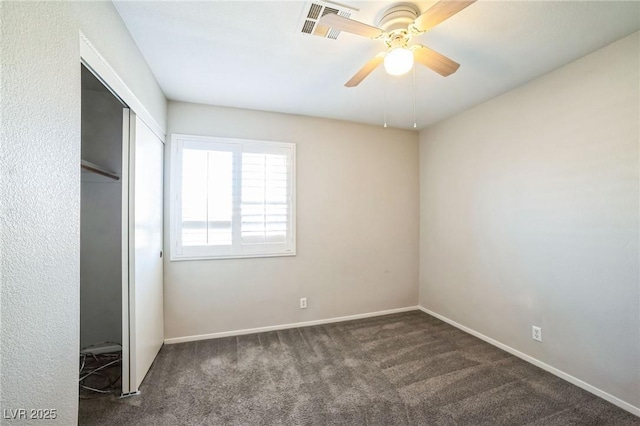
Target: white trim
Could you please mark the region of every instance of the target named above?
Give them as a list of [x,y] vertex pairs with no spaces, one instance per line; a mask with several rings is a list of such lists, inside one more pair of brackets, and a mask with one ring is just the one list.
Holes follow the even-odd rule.
[[235,336],[296,328],[340,322],[367,318],[398,313],[418,310],[419,306],[411,306],[407,307],[386,310],[346,316],[317,320],[277,325],[247,329],[236,330],[230,331],[188,336],[172,338],[166,338],[164,341],[165,344],[172,344],[196,341]]
[[297,255],[295,249],[290,252],[264,253],[258,253],[252,254],[250,253],[234,255],[233,254],[227,255],[215,255],[215,256],[208,254],[198,255],[194,254],[184,255],[177,255],[170,258],[170,262],[196,261],[207,260],[228,260],[237,259],[260,258],[285,257],[294,257]]
[[486,342],[522,359],[532,364],[597,396],[635,415],[640,417],[640,408],[624,401],[608,393],[573,376],[515,349],[509,346],[480,333],[470,328],[460,324],[444,316],[429,310],[419,305],[418,309],[447,323]]
[[129,309],[130,295],[129,291],[130,275],[130,267],[129,263],[130,255],[130,243],[129,239],[131,222],[129,210],[130,202],[130,186],[129,182],[130,174],[130,136],[131,118],[133,114],[129,108],[123,108],[122,162],[121,175],[122,188],[121,195],[121,233],[121,253],[122,271],[121,284],[122,334],[122,354],[121,385],[123,394],[128,394],[130,391],[130,350],[131,346],[130,331],[130,314]]
[[123,394],[135,394],[139,391],[136,376],[137,372],[138,350],[137,334],[136,297],[136,288],[135,284],[136,276],[136,243],[135,239],[136,235],[135,188],[136,168],[135,170],[136,154],[136,139],[137,115],[134,110],[130,110],[129,118],[128,155],[128,199],[127,203],[128,211],[127,221],[128,225],[128,243],[127,256],[128,268],[127,293],[128,331],[129,341],[128,380],[129,382],[127,392],[123,390]]
[[145,107],[119,76],[115,71],[82,32],[79,33],[80,47],[80,53],[81,61],[118,97],[141,119],[142,119],[163,143],[165,142],[165,129],[161,127]]

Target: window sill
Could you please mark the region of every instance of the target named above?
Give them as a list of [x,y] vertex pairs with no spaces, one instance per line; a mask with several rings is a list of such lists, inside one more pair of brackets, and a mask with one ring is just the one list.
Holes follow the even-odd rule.
[[288,257],[296,256],[296,252],[294,250],[293,252],[281,253],[253,253],[249,254],[227,255],[215,255],[217,256],[209,255],[204,255],[200,256],[192,255],[183,255],[171,256],[170,260],[171,262],[188,261],[215,260],[243,259],[256,258]]

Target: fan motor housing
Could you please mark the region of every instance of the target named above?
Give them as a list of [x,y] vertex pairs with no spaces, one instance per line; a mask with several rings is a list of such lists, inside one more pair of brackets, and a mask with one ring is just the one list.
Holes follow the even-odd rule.
[[376,25],[377,27],[382,29],[386,32],[390,32],[398,30],[406,30],[411,23],[419,16],[420,12],[416,5],[409,3],[396,3],[382,11]]

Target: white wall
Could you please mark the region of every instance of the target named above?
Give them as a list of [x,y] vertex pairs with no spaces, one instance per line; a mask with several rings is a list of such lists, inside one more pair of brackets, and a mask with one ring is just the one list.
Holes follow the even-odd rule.
[[[420,305],[570,374],[636,407],[640,406],[639,161],[640,82],[638,32],[492,100],[427,129],[420,133],[420,186],[421,216]],[[543,327],[543,343],[531,340],[531,325]]]
[[0,158],[2,217],[0,234],[2,282],[1,295],[1,409],[36,408],[57,408],[58,419],[46,423],[70,425],[77,422],[77,383],[79,336],[79,302],[80,126],[81,98],[79,32],[81,29],[162,126],[165,122],[166,102],[142,56],[110,2],[19,2],[1,1],[0,6],[0,56],[2,63],[0,112],[2,121],[0,128],[2,154]]
[[[418,135],[414,132],[316,118],[171,102],[168,111],[169,133],[180,133],[289,142],[295,142],[297,151],[297,257],[170,262],[165,256],[165,339],[330,318],[417,305],[418,298]],[[308,310],[299,309],[299,297],[308,297]],[[168,145],[166,171],[170,171],[170,153]]]

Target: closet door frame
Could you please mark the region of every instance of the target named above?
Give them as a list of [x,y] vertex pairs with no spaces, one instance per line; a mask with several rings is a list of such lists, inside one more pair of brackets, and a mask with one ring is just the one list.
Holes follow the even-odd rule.
[[160,140],[164,145],[165,141],[165,128],[159,125],[143,104],[129,88],[84,34],[79,31],[79,42],[80,62],[100,80],[123,105],[122,171],[122,309],[122,392],[121,397],[140,394],[132,383],[131,359],[132,355],[132,346],[135,342],[131,342],[131,293],[130,282],[135,271],[131,262],[134,251],[132,234],[135,227],[135,218],[132,213],[133,193],[131,189],[131,177],[133,159],[131,155],[132,148],[130,142],[132,135],[131,117],[135,117],[134,112],[151,130]]
[[127,106],[138,115],[141,120],[145,122],[149,127],[164,144],[166,140],[166,129],[158,123],[144,105],[129,88],[84,34],[80,30],[79,34],[80,54],[80,61],[100,80],[105,84],[109,90]]

